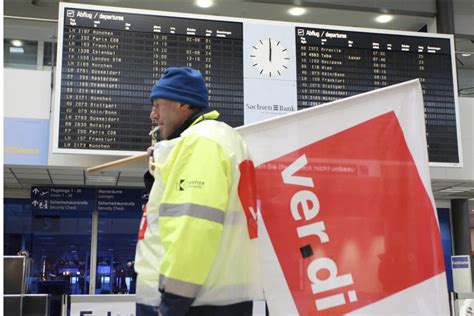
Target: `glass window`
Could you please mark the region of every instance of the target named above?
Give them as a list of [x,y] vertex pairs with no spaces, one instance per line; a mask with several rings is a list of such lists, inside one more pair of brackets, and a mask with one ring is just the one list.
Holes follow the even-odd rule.
[[453,292],[453,279],[451,263],[451,256],[453,255],[452,246],[452,241],[451,236],[452,236],[450,220],[450,210],[447,208],[437,208],[437,212],[440,229],[444,258],[446,270],[446,276],[448,288],[448,292]]
[[465,97],[474,98],[474,54],[473,52],[472,63],[472,67],[471,69],[458,67],[458,85],[459,97]]
[[44,45],[43,62],[43,66],[53,66],[56,62],[56,50],[55,52],[56,43],[49,42],[45,42]]
[[142,211],[139,209],[135,211],[99,211],[98,230],[97,259],[97,271],[96,294],[100,294],[135,293],[135,284],[136,276],[133,267],[138,230],[142,214]]
[[29,289],[29,293],[70,294],[87,294],[89,285],[89,270],[91,237],[92,211],[73,212],[55,211],[50,210],[32,211],[30,199],[4,199],[4,255],[15,255],[21,250],[27,250],[32,260]]
[[38,41],[31,41],[15,39],[4,39],[4,66],[7,67],[30,68],[36,69],[37,63],[37,59]]
[[458,81],[458,87],[459,97],[465,97],[474,98],[474,37],[465,37],[457,35],[455,36],[456,46],[456,61]]

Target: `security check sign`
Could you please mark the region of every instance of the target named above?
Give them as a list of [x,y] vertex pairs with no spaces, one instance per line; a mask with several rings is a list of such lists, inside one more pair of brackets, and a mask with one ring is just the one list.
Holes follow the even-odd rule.
[[248,145],[254,160],[259,210],[261,214],[259,233],[260,252],[262,259],[265,291],[271,315],[449,315],[448,295],[439,228],[437,223],[429,173],[422,94],[419,82],[414,80],[248,126],[238,129]]

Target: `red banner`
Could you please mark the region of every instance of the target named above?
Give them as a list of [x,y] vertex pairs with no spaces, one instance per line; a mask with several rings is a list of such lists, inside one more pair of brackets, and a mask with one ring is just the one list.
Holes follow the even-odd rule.
[[271,315],[444,315],[449,314],[448,295],[440,236],[430,184],[422,94],[419,82],[411,81],[241,128],[240,132],[247,143],[256,166],[257,204],[262,219],[258,234],[266,297]]
[[[437,223],[430,200],[419,176],[394,112],[376,118],[261,165],[256,171],[257,183],[272,184],[259,186],[262,214],[264,222],[300,315],[326,315],[343,314],[377,301],[438,274],[444,271],[440,241],[431,237],[439,234]],[[376,134],[380,137],[366,137]]]

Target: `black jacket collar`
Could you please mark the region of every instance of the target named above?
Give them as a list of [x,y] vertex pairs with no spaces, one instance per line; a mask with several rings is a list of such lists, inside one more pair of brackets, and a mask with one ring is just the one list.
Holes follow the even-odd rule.
[[207,108],[203,109],[198,112],[197,112],[184,121],[184,123],[173,132],[167,139],[170,140],[179,137],[181,134],[183,132],[189,127],[201,116],[202,116],[207,113],[214,111],[213,109]]

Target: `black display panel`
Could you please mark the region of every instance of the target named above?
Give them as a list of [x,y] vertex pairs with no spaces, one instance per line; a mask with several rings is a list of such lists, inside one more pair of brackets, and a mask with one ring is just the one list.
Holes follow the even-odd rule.
[[65,7],[63,13],[61,79],[57,149],[116,153],[144,151],[149,145],[151,124],[149,116],[151,106],[147,98],[151,88],[168,66],[187,66],[201,70],[209,90],[210,106],[221,112],[221,119],[232,126],[243,125],[243,62],[242,23],[195,19],[72,8]]
[[[413,79],[420,78],[424,96],[429,160],[433,166],[462,166],[458,116],[453,41],[452,35],[418,33],[305,24],[302,28],[295,23],[253,20],[65,3],[60,4],[58,52],[55,105],[54,153],[69,153],[109,155],[129,155],[143,152],[150,144],[151,122],[149,118],[151,107],[148,97],[151,88],[168,66],[189,66],[201,70],[209,89],[210,105],[221,113],[221,119],[234,127],[284,114]],[[262,72],[263,66],[276,72]]]
[[458,142],[456,123],[456,108],[450,38],[440,38],[371,33],[332,29],[295,27],[296,44],[298,109],[306,108],[413,79],[419,78],[422,86],[425,106],[425,116],[429,161],[443,163],[459,163]]

